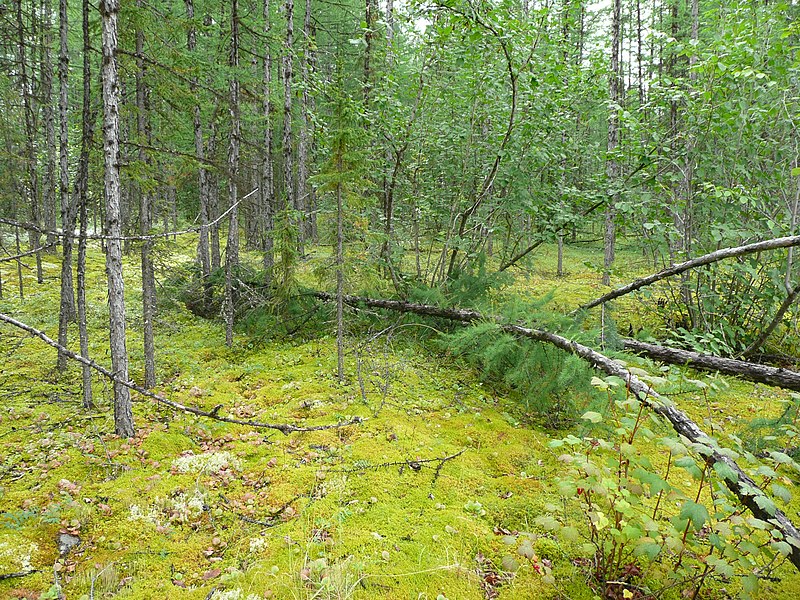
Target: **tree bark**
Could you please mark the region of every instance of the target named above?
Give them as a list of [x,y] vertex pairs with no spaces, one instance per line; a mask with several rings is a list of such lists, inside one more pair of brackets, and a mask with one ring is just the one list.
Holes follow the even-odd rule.
[[[27,197],[30,219],[33,224],[40,227],[40,193],[38,175],[38,163],[36,141],[37,133],[35,100],[33,90],[33,85],[28,71],[25,29],[22,8],[22,0],[18,0],[16,14],[17,18],[18,50],[20,84],[24,116],[26,145],[26,167],[28,179],[28,192]],[[41,246],[40,236],[37,231],[29,230],[29,242],[31,249],[39,250]],[[43,278],[41,259],[41,252],[36,252],[36,261],[37,282],[42,284]]]
[[[67,0],[59,0],[59,38],[60,42],[58,75],[59,87],[59,191],[62,228],[65,233],[74,234],[75,224],[75,207],[69,196],[68,131],[68,73],[69,65]],[[75,306],[72,267],[72,258],[74,242],[72,235],[65,235],[62,240],[61,288],[58,341],[63,346],[67,346],[69,322],[75,318]],[[59,352],[57,364],[58,371],[63,372],[67,365],[67,357]],[[55,236],[48,234],[48,244],[51,239],[55,240]],[[45,226],[48,230],[51,225],[45,222]],[[55,218],[51,226],[55,227]]]
[[[270,44],[265,44],[263,64],[263,92],[262,106],[264,122],[264,151],[262,155],[261,174],[261,211],[263,216],[262,231],[263,266],[265,273],[265,284],[270,285],[272,278],[272,271],[274,264],[273,241],[274,220],[276,205],[275,201],[274,160],[273,117],[274,112],[271,93],[272,67],[272,52]],[[264,30],[264,36],[268,41],[271,36],[270,0],[264,0],[263,6]]]
[[626,351],[644,355],[651,359],[670,364],[681,365],[704,371],[716,372],[739,377],[746,380],[800,392],[800,373],[781,368],[757,364],[735,359],[726,358],[648,343],[628,338],[622,338],[623,346]]
[[282,140],[283,162],[284,208],[288,210],[297,208],[297,201],[293,175],[293,151],[292,118],[292,88],[293,20],[294,4],[293,0],[285,0],[285,12],[287,27],[282,60],[283,64],[282,76],[284,93],[283,104],[283,136]]
[[119,88],[116,58],[117,44],[117,22],[119,6],[119,0],[100,0],[99,4],[102,20],[102,67],[103,117],[104,187],[105,196],[107,240],[106,266],[108,282],[108,291],[110,346],[113,371],[118,378],[114,384],[114,417],[116,433],[122,437],[132,437],[134,433],[132,407],[129,388],[118,380],[128,381],[128,357],[125,334],[126,324],[121,242],[119,160]]
[[[208,223],[210,219],[208,193],[208,183],[205,165],[205,157],[200,103],[198,100],[193,107],[193,125],[195,152],[198,162],[198,181],[200,225],[197,254],[201,272],[201,284],[203,288],[203,305],[207,309],[211,302],[212,288],[210,282],[211,265],[209,243]],[[187,34],[187,49],[192,56],[196,53],[196,28],[194,24],[195,17],[193,0],[185,0],[185,5],[189,22],[189,28]],[[190,90],[193,96],[198,94],[197,77],[193,77],[190,81]]]
[[[153,241],[148,238],[141,241],[142,305],[144,359],[144,387],[150,389],[156,385],[155,364],[155,347],[153,323],[155,317],[156,303],[155,277],[151,256]],[[152,162],[144,146],[152,146],[152,138],[149,120],[149,91],[145,80],[146,70],[144,59],[144,33],[140,25],[136,31],[136,50],[137,62],[136,85],[137,121],[137,135],[140,142],[138,159],[145,167],[145,172],[149,178]],[[147,237],[152,226],[153,198],[149,182],[140,182],[138,186],[140,205],[140,234]],[[141,9],[143,5],[142,0],[137,0],[137,7]]]
[[[616,185],[619,178],[619,166],[616,156],[619,140],[620,60],[621,0],[613,0],[612,25],[611,66],[609,76],[609,95],[610,103],[608,119],[606,173],[609,183],[612,188]],[[604,268],[602,278],[602,285],[610,285],[610,273],[615,257],[616,229],[615,225],[617,192],[613,191],[611,198],[606,207],[604,225]]]
[[336,165],[339,178],[336,184],[336,203],[337,208],[336,221],[336,253],[335,257],[336,269],[336,311],[337,333],[337,376],[340,383],[344,383],[344,326],[343,307],[344,301],[343,262],[343,244],[344,232],[343,217],[342,184],[341,179],[343,168],[342,148],[338,148]]
[[239,65],[239,41],[238,0],[232,0],[231,27],[231,40],[230,63],[232,74],[230,84],[230,113],[232,126],[228,157],[229,177],[229,198],[231,203],[230,222],[226,250],[225,273],[225,300],[224,313],[226,325],[226,344],[230,347],[233,342],[233,331],[235,311],[234,304],[233,280],[239,261],[239,236],[237,179],[239,167],[239,147],[240,127],[239,104],[239,82],[237,70]]
[[[46,243],[50,248],[56,240],[54,233],[56,226],[56,154],[55,121],[52,99],[53,69],[52,60],[52,13],[51,0],[43,0],[43,59],[41,73],[41,84],[42,108],[45,130],[46,152],[45,175],[43,185],[43,206],[44,228],[49,232],[46,237]],[[61,83],[61,64],[59,60],[59,83]]]
[[309,89],[311,82],[312,43],[311,36],[311,0],[306,0],[303,24],[303,37],[304,51],[301,66],[301,81],[302,87],[300,107],[300,113],[301,121],[298,136],[298,149],[297,153],[298,171],[297,196],[298,209],[302,212],[299,236],[302,245],[313,237],[313,190],[309,184],[309,155],[311,143],[311,127]]

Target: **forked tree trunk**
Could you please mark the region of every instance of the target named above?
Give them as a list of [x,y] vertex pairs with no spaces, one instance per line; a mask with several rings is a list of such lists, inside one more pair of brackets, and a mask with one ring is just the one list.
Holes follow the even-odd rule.
[[[117,23],[119,7],[119,0],[100,0],[99,4],[102,20],[102,68],[103,116],[104,188],[105,197],[107,241],[106,266],[108,281],[109,324],[112,370],[123,382],[128,380],[128,358],[125,335],[126,323],[122,261],[120,209],[119,154],[119,90],[116,58],[117,44]],[[114,416],[116,433],[122,437],[133,437],[134,429],[130,389],[118,381],[114,382]]]

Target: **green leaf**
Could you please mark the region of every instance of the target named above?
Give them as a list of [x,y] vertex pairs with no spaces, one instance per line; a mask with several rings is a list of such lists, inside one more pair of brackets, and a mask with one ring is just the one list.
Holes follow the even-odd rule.
[[714,463],[713,467],[716,473],[721,477],[726,480],[734,482],[738,480],[738,477],[735,471],[727,463],[720,461]]
[[585,420],[591,421],[593,423],[598,423],[602,420],[602,416],[599,412],[589,411],[584,413],[581,418]]
[[789,503],[792,497],[791,492],[786,488],[774,482],[771,486],[772,491],[775,496],[779,498],[785,503]]
[[754,498],[757,505],[771,516],[774,516],[777,508],[773,501],[767,497],[763,495],[759,495]]
[[800,166],[796,167],[794,167],[791,171],[791,175],[794,176],[800,176]]
[[709,518],[709,514],[706,508],[701,504],[690,501],[686,501],[681,509],[680,517],[686,519],[686,518],[690,519],[695,530],[700,530],[708,519]]

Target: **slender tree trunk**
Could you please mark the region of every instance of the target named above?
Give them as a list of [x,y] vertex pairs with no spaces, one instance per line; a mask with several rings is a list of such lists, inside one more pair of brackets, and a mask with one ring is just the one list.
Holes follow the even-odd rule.
[[[216,221],[219,214],[219,177],[217,173],[210,170],[207,174],[208,181],[209,219],[213,223],[210,227],[211,265],[212,271],[220,270],[221,265],[220,238],[220,224]],[[217,126],[216,121],[212,119],[210,123],[210,133],[207,150],[207,156],[212,157],[216,156],[217,136]]]
[[[30,221],[36,226],[40,228],[40,194],[38,176],[36,139],[37,133],[35,100],[33,90],[33,85],[28,70],[25,29],[22,8],[22,0],[17,0],[17,14],[19,69],[21,92],[23,101],[26,142],[26,164],[28,179],[28,192],[26,200],[29,206]],[[29,232],[29,244],[31,248],[38,250],[41,246],[40,234],[32,228]],[[43,283],[43,277],[40,252],[36,252],[36,261],[37,283]]]
[[[263,101],[262,106],[264,122],[264,151],[262,156],[261,175],[261,197],[263,220],[263,264],[267,286],[272,282],[272,270],[274,265],[273,242],[274,219],[276,207],[275,202],[275,193],[274,170],[273,107],[271,93],[272,67],[272,52],[270,44],[265,44],[263,64]],[[264,0],[263,6],[264,30],[265,39],[270,40],[271,33],[270,0]]]
[[[77,284],[77,309],[81,355],[89,359],[89,351],[86,306],[86,254],[88,217],[87,213],[88,197],[88,175],[89,153],[93,136],[93,119],[90,106],[91,98],[90,39],[89,26],[89,0],[82,0],[83,60],[83,90],[81,150],[76,187],[76,196],[79,203],[80,219],[80,235],[78,245]],[[87,365],[82,366],[83,407],[91,408],[93,404],[91,381],[91,368]]]
[[364,92],[365,104],[369,105],[372,88],[372,81],[373,77],[372,68],[373,42],[374,37],[375,19],[377,15],[377,5],[376,0],[365,0],[365,30],[364,37],[365,41],[364,64]]
[[300,112],[301,122],[298,137],[298,166],[297,207],[302,213],[299,237],[301,245],[312,238],[313,230],[312,225],[313,211],[312,190],[308,183],[309,171],[309,157],[311,134],[309,88],[311,81],[311,55],[312,51],[311,32],[311,0],[306,0],[303,25],[303,40],[304,48],[303,59],[301,63],[301,74],[302,86]]
[[[104,179],[107,233],[109,237],[107,241],[106,266],[108,281],[108,291],[110,344],[113,373],[124,381],[128,381],[128,358],[125,335],[126,323],[121,240],[119,163],[119,90],[116,58],[117,44],[117,22],[119,6],[118,0],[99,0],[102,22],[102,82],[104,115],[103,124]],[[122,437],[133,437],[134,428],[130,390],[120,382],[114,381],[114,412],[116,433]]]
[[[55,231],[56,227],[56,157],[55,118],[52,100],[53,64],[52,63],[52,13],[51,0],[44,0],[43,46],[42,50],[43,54],[41,89],[46,145],[46,159],[43,192],[43,207],[44,227],[47,231],[46,242],[48,246],[56,243]],[[59,71],[59,83],[62,75]]]
[[239,105],[239,76],[237,71],[239,64],[239,41],[238,0],[232,0],[231,27],[231,40],[230,63],[232,74],[230,84],[230,113],[232,126],[228,157],[229,179],[229,197],[231,205],[230,222],[226,251],[225,274],[225,302],[224,313],[226,325],[226,343],[229,347],[233,344],[234,308],[233,278],[238,267],[239,253],[238,192],[236,180],[238,176],[239,164],[239,146],[240,128]]
[[[212,288],[210,284],[211,261],[210,257],[208,223],[209,222],[208,189],[207,173],[204,162],[204,145],[200,103],[196,102],[193,107],[193,122],[195,153],[197,156],[199,168],[198,176],[200,215],[200,230],[198,240],[198,260],[201,271],[201,281],[203,288],[203,303],[206,310],[211,302]],[[187,37],[187,48],[191,56],[196,53],[196,28],[194,24],[195,13],[193,0],[185,0],[187,18],[190,22]],[[197,95],[197,78],[193,77],[190,82],[190,90],[193,95]]]
[[283,114],[283,137],[282,141],[283,151],[283,179],[285,203],[284,208],[289,209],[296,208],[296,197],[293,178],[293,157],[292,153],[293,147],[292,122],[292,58],[293,36],[293,19],[294,5],[293,0],[286,0],[285,11],[287,26],[283,58],[283,87],[284,91]]
[[[66,347],[68,340],[68,323],[75,318],[75,308],[72,266],[72,258],[74,242],[72,235],[75,229],[75,208],[69,197],[68,142],[68,73],[69,65],[67,0],[59,0],[59,37],[60,41],[59,60],[59,119],[60,123],[59,136],[59,189],[62,226],[65,235],[62,241],[63,252],[61,274],[61,289],[58,338],[59,344]],[[58,372],[63,372],[67,366],[67,356],[59,351],[57,365]]]
[[[621,0],[613,0],[612,33],[611,62],[611,70],[609,74],[609,93],[611,105],[608,117],[606,172],[609,186],[615,186],[619,175],[619,167],[616,155],[619,137],[619,110],[620,92],[619,88],[620,74],[620,64],[619,60],[620,50]],[[604,269],[602,279],[602,285],[610,285],[610,273],[615,257],[615,247],[616,229],[615,225],[616,209],[616,196],[609,200],[605,213],[604,236]]]
[[[343,275],[343,240],[344,236],[342,188],[341,180],[337,180],[336,187],[337,218],[336,225],[336,253],[335,257],[336,267],[336,311],[337,333],[337,376],[340,383],[344,382],[344,330],[343,307],[344,288]],[[337,156],[337,172],[340,178],[343,171],[343,163],[342,150],[340,148]]]
[[[144,387],[149,390],[156,385],[155,364],[155,347],[153,323],[155,317],[156,301],[155,276],[151,257],[153,242],[149,239],[144,239],[141,244],[142,305],[144,359]],[[149,120],[149,91],[145,80],[146,72],[143,50],[144,32],[139,25],[136,32],[136,52],[137,62],[136,85],[137,123],[137,135],[139,143],[139,160],[145,167],[148,177],[150,176],[151,160],[144,146],[153,146]],[[144,236],[151,234],[152,220],[152,192],[149,185],[147,182],[138,186],[140,205],[140,233]],[[137,0],[137,7],[141,10],[143,6],[142,0]]]

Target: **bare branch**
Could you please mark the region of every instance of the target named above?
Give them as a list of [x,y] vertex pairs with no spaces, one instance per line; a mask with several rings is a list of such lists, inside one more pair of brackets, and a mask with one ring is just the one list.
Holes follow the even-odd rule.
[[580,306],[570,314],[574,314],[581,310],[587,310],[632,292],[656,282],[698,267],[708,265],[724,259],[747,255],[774,249],[794,247],[800,245],[800,236],[787,236],[740,246],[721,249],[696,258],[685,261],[671,266],[658,272],[636,280],[624,286]]
[[220,405],[210,411],[206,411],[199,408],[185,405],[152,392],[132,381],[124,381],[116,376],[116,374],[95,362],[69,350],[40,331],[7,315],[0,313],[0,321],[10,324],[38,338],[50,346],[59,350],[68,357],[95,370],[114,382],[117,382],[134,391],[161,404],[177,410],[218,421],[257,428],[278,430],[285,434],[296,432],[306,432],[333,429],[362,423],[365,419],[357,416],[348,421],[333,424],[303,427],[287,424],[279,424],[239,419],[218,415]]
[[[181,230],[156,234],[132,236],[122,236],[116,237],[99,234],[90,234],[85,236],[86,239],[97,240],[144,241],[177,236],[200,232],[205,227],[212,227],[221,221],[239,204],[252,196],[260,190],[256,188],[241,198],[213,221],[210,222],[203,226],[197,226]],[[0,217],[0,224],[5,224],[27,230],[36,232],[43,235],[51,235],[59,237],[70,237],[76,240],[82,236],[74,234],[68,234],[62,231],[50,231],[39,227],[31,223],[24,223]],[[41,251],[44,247],[40,247],[37,251]]]

